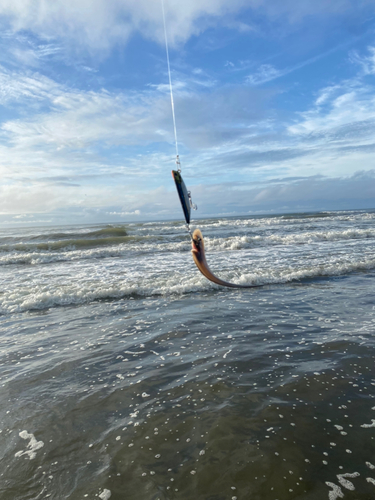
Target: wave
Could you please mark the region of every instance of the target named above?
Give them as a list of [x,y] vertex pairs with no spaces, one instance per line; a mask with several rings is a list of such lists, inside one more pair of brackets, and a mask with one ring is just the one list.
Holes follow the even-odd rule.
[[[128,235],[128,233],[124,226],[114,226],[110,225],[100,229],[93,231],[69,232],[65,233],[61,233],[61,232],[49,234],[48,238],[52,240],[71,239],[81,238],[90,239],[94,238],[95,239],[113,237],[123,237]],[[36,236],[36,238],[45,238],[44,234],[39,236]]]
[[[0,249],[0,266],[16,264],[23,265],[35,265],[55,262],[72,261],[113,257],[122,257],[127,255],[129,251],[138,252],[144,256],[150,252],[160,253],[183,252],[189,252],[191,247],[184,232],[167,237],[160,235],[129,236],[93,239],[60,240],[53,242],[30,244],[3,245]],[[207,252],[244,250],[254,248],[265,248],[277,246],[298,246],[316,243],[355,240],[368,240],[375,239],[375,229],[349,229],[338,231],[310,231],[283,235],[273,234],[258,234],[238,236],[218,237],[205,236],[205,243]]]
[[375,239],[375,229],[368,229],[349,229],[341,231],[313,231],[283,235],[253,235],[236,236],[225,238],[215,238],[209,237],[205,238],[205,243],[207,250],[238,250],[261,246],[266,247],[270,245],[300,245],[318,242],[354,240]]
[[[174,269],[167,275],[167,271],[159,274],[137,272],[130,278],[125,275],[111,276],[112,282],[108,283],[108,279],[93,281],[87,278],[82,281],[77,281],[74,276],[65,284],[41,284],[34,286],[18,286],[11,290],[3,291],[0,297],[0,314],[4,315],[34,310],[41,310],[64,306],[75,306],[100,301],[130,299],[141,299],[162,296],[179,296],[192,293],[218,289],[222,291],[232,290],[220,287],[208,281],[191,266],[181,271]],[[280,285],[323,277],[330,277],[346,275],[355,272],[361,272],[375,269],[375,258],[363,258],[356,261],[342,260],[338,259],[327,263],[323,261],[310,265],[303,265],[292,268],[288,265],[282,265],[278,267],[253,268],[251,272],[244,272],[242,268],[232,268],[216,273],[223,279],[234,283],[260,286],[273,285]]]
[[14,251],[14,248],[7,252],[0,252],[0,266],[15,265],[35,265],[52,263],[56,262],[79,261],[94,259],[102,259],[114,257],[126,257],[130,252],[134,253],[138,252],[143,257],[150,253],[190,252],[191,247],[185,235],[181,235],[172,242],[163,239],[158,241],[155,237],[139,236],[132,237],[130,236],[120,244],[112,245],[107,245],[105,241],[102,245],[95,245],[78,248],[74,245],[69,247],[63,247],[57,252],[36,248],[26,248],[23,250]]
[[58,251],[63,249],[72,250],[79,248],[88,248],[122,244],[124,243],[138,241],[143,237],[125,236],[121,237],[103,237],[99,239],[89,239],[85,238],[50,241],[38,243],[18,243],[11,245],[4,245],[0,246],[0,252],[10,252],[14,251],[21,252],[34,252],[38,250],[49,251]]
[[78,241],[83,240],[97,240],[115,238],[119,238],[128,236],[128,232],[124,226],[113,226],[109,225],[104,228],[92,231],[85,228],[79,231],[75,230],[66,232],[51,232],[48,230],[35,234],[12,236],[4,235],[0,237],[0,243],[6,243],[6,245],[0,245],[0,249],[7,245],[12,246],[23,242],[27,238],[28,241],[32,243],[39,242],[42,244],[52,244],[55,242],[63,241],[68,242],[76,240]]
[[327,217],[331,218],[334,214],[333,212],[319,212],[315,213],[306,213],[286,214],[282,215],[280,218],[284,220],[304,219],[327,218]]
[[265,273],[260,272],[244,273],[241,277],[239,284],[250,282],[252,284],[262,285],[273,284],[280,284],[292,282],[296,282],[309,279],[324,277],[332,277],[346,275],[355,272],[369,271],[375,269],[375,258],[366,258],[354,262],[346,261],[340,261],[328,263],[321,263],[311,266],[292,269],[288,268],[274,269],[269,270]]

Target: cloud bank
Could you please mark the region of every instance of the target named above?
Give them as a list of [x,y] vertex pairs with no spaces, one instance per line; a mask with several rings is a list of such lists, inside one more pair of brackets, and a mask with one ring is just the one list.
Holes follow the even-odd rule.
[[[133,33],[141,33],[144,37],[163,43],[164,39],[162,24],[161,2],[152,0],[2,0],[0,7],[0,17],[14,32],[28,30],[40,35],[51,38],[59,38],[72,41],[91,50],[107,50],[114,45],[126,42]],[[251,28],[241,18],[241,12],[245,9],[251,9],[256,16],[263,15],[272,21],[279,20],[294,24],[310,16],[324,17],[345,15],[349,18],[357,20],[363,16],[371,6],[371,0],[359,0],[355,3],[350,0],[315,1],[305,0],[298,1],[288,0],[281,2],[277,0],[191,0],[185,3],[178,0],[165,0],[165,8],[169,37],[172,44],[185,43],[192,35],[196,36],[216,24],[225,25],[241,31]]]

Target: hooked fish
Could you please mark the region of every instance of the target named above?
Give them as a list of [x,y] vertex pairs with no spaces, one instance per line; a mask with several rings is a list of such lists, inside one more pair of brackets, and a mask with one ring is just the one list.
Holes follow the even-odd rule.
[[209,280],[219,285],[234,288],[249,288],[258,287],[262,285],[243,285],[231,283],[222,280],[213,274],[208,265],[205,256],[203,235],[199,229],[197,229],[193,232],[192,239],[192,251],[193,259],[197,267],[202,274]]

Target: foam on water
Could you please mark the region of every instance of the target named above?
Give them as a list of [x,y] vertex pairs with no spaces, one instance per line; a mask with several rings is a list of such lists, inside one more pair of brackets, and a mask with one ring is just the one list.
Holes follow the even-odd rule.
[[111,491],[107,489],[105,489],[99,494],[99,498],[102,500],[109,500],[111,496]]
[[44,443],[41,441],[37,441],[34,435],[24,430],[19,433],[20,437],[25,440],[29,439],[30,440],[28,444],[27,445],[27,449],[23,451],[19,451],[15,453],[15,457],[20,457],[26,455],[31,460],[35,458],[37,450],[38,450],[44,446]]
[[277,234],[273,235],[237,236],[226,238],[219,238],[215,239],[211,238],[205,238],[206,246],[208,249],[217,250],[229,249],[234,250],[246,248],[250,248],[255,246],[284,245],[309,244],[313,242],[336,241],[375,238],[375,229],[351,229],[342,231],[319,231],[311,232],[311,231],[282,236]]
[[325,484],[333,490],[329,491],[329,492],[328,496],[329,500],[336,500],[339,498],[344,498],[344,494],[341,489],[340,487],[333,483],[327,481]]
[[[43,283],[41,279],[33,278],[33,284],[25,283],[12,283],[0,296],[0,314],[19,312],[36,309],[43,309],[59,306],[75,305],[93,302],[98,300],[119,299],[130,297],[153,297],[171,295],[179,295],[198,291],[219,289],[218,285],[213,284],[200,275],[196,269],[190,263],[187,271],[180,271],[174,267],[164,272],[161,263],[153,265],[159,265],[160,273],[147,276],[148,269],[138,270],[138,274],[125,276],[121,274],[104,274],[93,281],[91,274],[83,274],[78,281],[76,275],[72,275],[70,279],[60,280],[51,276],[49,283]],[[352,262],[344,262],[339,259],[327,263],[319,262],[307,266],[302,261],[300,269],[297,264],[293,267],[280,264],[274,267],[259,266],[255,268],[249,264],[253,271],[247,273],[245,262],[243,267],[220,271],[220,263],[215,264],[216,272],[222,279],[243,285],[276,285],[327,276],[340,276],[348,273],[375,269],[375,258],[362,258]]]
[[370,424],[362,424],[361,427],[364,428],[374,428],[375,426],[375,419],[372,419],[372,423]]

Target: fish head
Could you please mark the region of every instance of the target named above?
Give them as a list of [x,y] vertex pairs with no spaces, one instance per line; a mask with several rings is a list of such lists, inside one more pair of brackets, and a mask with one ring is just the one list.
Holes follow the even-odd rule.
[[200,230],[196,229],[193,233],[192,238],[192,253],[197,257],[204,257],[204,243],[203,236]]

